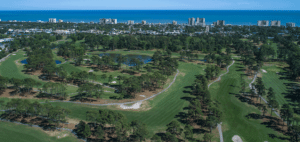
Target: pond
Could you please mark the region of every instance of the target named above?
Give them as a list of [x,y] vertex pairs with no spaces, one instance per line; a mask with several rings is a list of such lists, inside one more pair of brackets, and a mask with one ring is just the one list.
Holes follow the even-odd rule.
[[[140,59],[143,63],[144,61],[144,64],[148,63],[152,61],[152,57],[150,56],[144,55],[140,55],[128,54],[123,56],[127,57],[127,61],[122,64],[125,64],[129,66],[135,66],[133,65],[132,65],[129,63],[131,59],[136,58]],[[116,63],[117,61],[117,57],[121,54],[106,53],[102,53],[98,55],[101,57],[102,56],[111,56]]]
[[[23,64],[28,64],[27,61],[27,59],[25,59],[20,62]],[[56,65],[57,64],[61,64],[61,61],[57,60],[55,60]]]

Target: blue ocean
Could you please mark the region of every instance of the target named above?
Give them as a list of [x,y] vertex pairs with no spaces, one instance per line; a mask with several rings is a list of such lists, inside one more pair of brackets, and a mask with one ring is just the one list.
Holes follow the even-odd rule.
[[296,26],[300,24],[300,11],[290,11],[286,10],[282,11],[273,10],[275,11],[267,10],[266,11],[260,10],[54,10],[46,11],[48,10],[41,11],[37,10],[35,11],[0,11],[0,19],[3,21],[11,20],[26,21],[38,21],[36,20],[48,21],[49,18],[54,18],[61,19],[65,21],[74,22],[79,22],[83,21],[86,22],[99,22],[99,18],[110,18],[117,19],[118,23],[123,22],[127,22],[127,20],[134,20],[135,23],[141,23],[141,20],[145,20],[149,23],[170,23],[174,20],[179,23],[177,24],[188,23],[188,18],[193,17],[197,18],[197,17],[206,19],[206,24],[210,24],[215,21],[220,20],[225,20],[225,24],[240,25],[256,25],[258,20],[281,20],[281,25],[285,25],[288,22],[292,22],[296,23]]

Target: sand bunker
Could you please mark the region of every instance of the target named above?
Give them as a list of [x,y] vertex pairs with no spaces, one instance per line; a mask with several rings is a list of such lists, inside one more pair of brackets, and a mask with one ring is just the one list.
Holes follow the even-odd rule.
[[110,82],[114,84],[117,82],[115,81]]
[[93,70],[89,70],[88,72],[93,72]]
[[15,55],[17,54],[13,54],[11,55]]
[[232,141],[235,142],[243,142],[241,138],[237,135],[235,135],[232,137]]
[[126,109],[139,109],[142,103],[142,101],[140,101],[138,102],[133,104],[133,105],[129,106],[123,105],[125,104],[120,105],[121,108]]
[[144,95],[139,95],[142,97],[147,97]]
[[260,69],[265,73],[267,73],[267,71],[263,69]]

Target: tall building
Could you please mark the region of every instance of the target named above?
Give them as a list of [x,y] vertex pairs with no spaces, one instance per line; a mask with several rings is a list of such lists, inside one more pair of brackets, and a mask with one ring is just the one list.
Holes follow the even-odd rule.
[[112,19],[108,18],[110,19],[102,18],[104,19],[99,19],[100,24],[117,24],[117,19]]
[[172,23],[173,25],[177,25],[177,21],[173,21]]
[[258,26],[269,26],[269,21],[267,20],[259,20],[257,23]]
[[194,25],[199,25],[204,27],[205,25],[205,18],[199,18],[199,16],[196,20],[196,24]]
[[205,32],[209,32],[209,26],[206,26]]
[[112,24],[117,24],[117,19],[112,19]]
[[196,25],[195,24],[195,18],[193,17],[188,19],[188,24],[192,26]]
[[145,25],[146,23],[146,21],[144,20],[142,20],[142,24]]
[[128,24],[131,24],[129,25],[134,24],[134,21],[132,20],[128,20]]
[[59,23],[63,23],[63,20],[59,19]]
[[295,23],[289,22],[287,24],[286,22],[286,27],[295,27]]
[[56,23],[56,18],[49,18],[49,23]]
[[217,20],[217,25],[220,26],[225,26],[225,21],[223,20]]
[[1,18],[0,21],[1,23]]
[[281,25],[281,21],[271,21],[271,26],[280,26]]
[[213,22],[213,25],[216,26],[217,26],[217,22]]

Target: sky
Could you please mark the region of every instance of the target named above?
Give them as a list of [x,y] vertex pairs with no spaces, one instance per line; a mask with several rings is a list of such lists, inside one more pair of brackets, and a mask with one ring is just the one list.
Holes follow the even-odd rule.
[[300,0],[45,0],[3,0],[0,5],[0,10],[300,10]]

